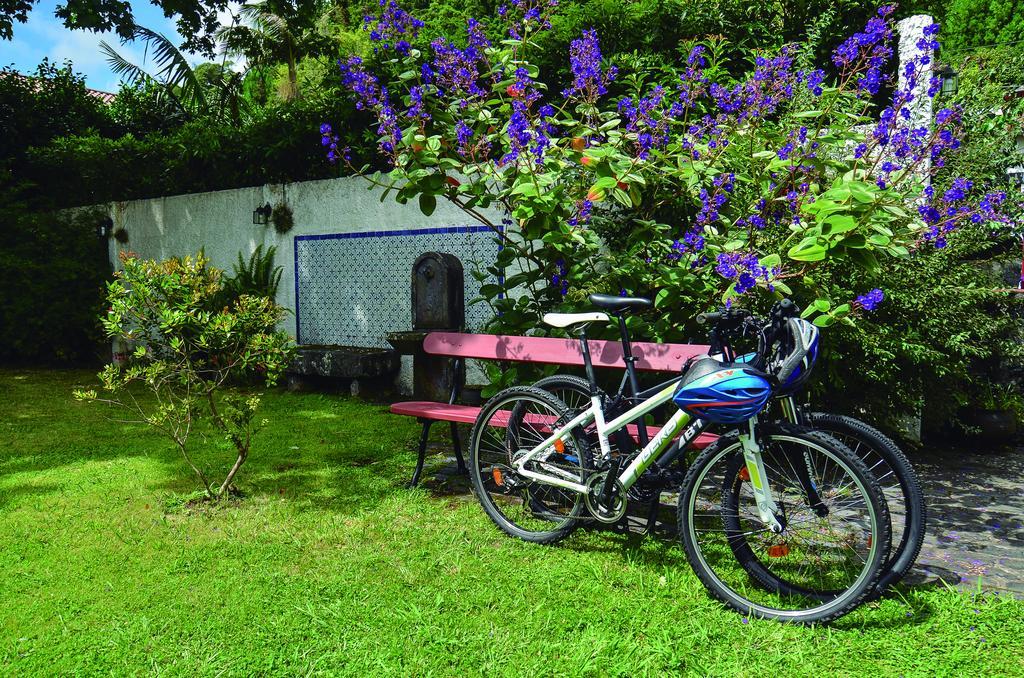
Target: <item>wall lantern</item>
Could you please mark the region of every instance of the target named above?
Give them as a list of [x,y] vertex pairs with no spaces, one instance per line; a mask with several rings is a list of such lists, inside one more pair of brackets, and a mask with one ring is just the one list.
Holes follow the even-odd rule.
[[105,216],[96,226],[96,234],[98,238],[105,239],[109,237],[113,229],[114,222],[109,216]]
[[265,225],[269,223],[269,219],[272,212],[272,207],[269,202],[264,205],[256,208],[253,212],[252,219],[252,223],[258,225]]
[[958,90],[959,80],[958,74],[950,65],[946,64],[939,69],[937,74],[940,79],[940,92],[942,96],[947,97],[956,94]]
[[1011,167],[1006,170],[1010,185],[1024,192],[1024,167]]

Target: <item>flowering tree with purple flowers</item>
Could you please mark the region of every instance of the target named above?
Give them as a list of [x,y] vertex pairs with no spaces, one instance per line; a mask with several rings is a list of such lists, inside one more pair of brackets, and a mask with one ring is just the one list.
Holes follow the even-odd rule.
[[[602,59],[599,36],[591,29],[572,42],[568,55],[571,79],[566,88],[552,93],[529,60],[538,34],[548,29],[557,0],[511,0],[496,11],[503,39],[490,40],[481,22],[470,18],[464,38],[420,41],[421,23],[391,0],[381,0],[381,15],[365,18],[376,55],[367,61],[355,55],[340,63],[342,80],[359,107],[376,115],[377,146],[392,170],[367,176],[374,185],[403,203],[416,198],[425,215],[433,212],[440,196],[500,237],[504,248],[490,273],[501,282],[484,285],[481,291],[505,331],[535,327],[542,313],[562,306],[577,307],[588,292],[615,290],[654,295],[659,317],[648,329],[659,338],[678,334],[696,311],[746,295],[795,295],[807,301],[806,315],[822,326],[874,310],[885,294],[877,288],[848,300],[819,299],[814,271],[839,261],[873,272],[888,258],[906,258],[923,247],[942,247],[959,227],[1007,224],[1001,209],[1007,196],[964,178],[937,192],[930,181],[960,144],[961,115],[954,107],[940,110],[933,121],[916,119],[914,101],[936,95],[939,85],[929,53],[936,47],[937,25],[926,27],[917,42],[922,53],[895,73],[893,7],[887,6],[832,53],[831,75],[813,65],[799,44],[753,55],[746,71],[736,77],[736,65],[722,63],[720,42],[695,43],[675,74],[622,73]],[[320,133],[330,161],[352,162],[326,122]],[[878,111],[872,99],[893,87],[889,104]]]

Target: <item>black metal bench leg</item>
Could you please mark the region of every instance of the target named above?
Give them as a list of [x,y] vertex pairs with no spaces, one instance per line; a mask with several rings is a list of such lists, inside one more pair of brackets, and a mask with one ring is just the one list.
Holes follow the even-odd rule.
[[412,488],[417,487],[424,465],[429,433],[433,421],[429,420],[422,420],[423,426],[419,444],[418,454],[418,458],[415,470],[411,480],[407,487]]
[[457,469],[460,474],[464,475],[469,474],[463,456],[461,446],[460,436],[458,430],[458,424],[455,422],[450,422],[450,427],[453,447],[457,461]]

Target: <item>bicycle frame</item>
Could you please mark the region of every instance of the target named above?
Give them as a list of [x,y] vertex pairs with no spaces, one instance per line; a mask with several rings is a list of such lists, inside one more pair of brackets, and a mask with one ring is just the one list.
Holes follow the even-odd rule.
[[[543,462],[546,457],[556,452],[555,445],[557,441],[563,441],[576,429],[591,424],[595,425],[603,459],[611,458],[609,435],[636,421],[640,427],[644,427],[643,418],[646,414],[671,400],[676,388],[674,379],[667,387],[609,422],[605,422],[601,396],[593,392],[590,406],[566,424],[554,430],[547,438],[520,457],[513,465],[517,473],[532,480],[585,494],[591,492],[588,486],[568,479],[527,469],[526,465],[531,462]],[[624,492],[629,490],[681,432],[680,449],[688,446],[708,425],[702,420],[696,419],[679,409],[616,478]],[[748,431],[740,436],[746,466],[750,477],[761,519],[775,531],[779,532],[783,529],[776,516],[778,508],[773,498],[755,433],[756,421],[756,416],[748,421]]]

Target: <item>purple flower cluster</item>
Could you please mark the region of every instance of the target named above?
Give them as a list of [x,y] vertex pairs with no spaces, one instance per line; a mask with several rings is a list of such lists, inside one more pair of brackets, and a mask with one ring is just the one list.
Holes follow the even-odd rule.
[[[894,92],[892,103],[881,111],[878,121],[871,131],[868,142],[860,144],[854,150],[854,157],[873,160],[872,172],[877,185],[884,190],[915,174],[926,174],[926,162],[930,162],[933,171],[944,166],[946,152],[958,149],[962,143],[955,135],[960,122],[959,109],[943,109],[938,112],[934,131],[925,123],[913,119],[911,105],[918,95],[918,86],[923,77],[931,77],[926,96],[934,97],[938,90],[938,77],[927,75],[932,69],[929,51],[939,48],[937,40],[938,24],[932,24],[924,28],[924,35],[916,44],[920,53],[904,65],[901,87]],[[891,39],[891,31],[880,9],[880,15],[868,23],[876,25],[874,29],[858,35],[869,45],[872,54],[877,53],[884,41]],[[870,74],[875,59],[881,56],[866,57],[862,56],[861,60],[867,59],[866,84],[860,89],[870,93],[876,93],[875,81]]]
[[377,78],[365,70],[362,59],[357,56],[351,56],[347,62],[338,62],[343,85],[354,93],[356,101],[356,109],[361,110],[373,110],[378,104],[381,98],[381,88]]
[[798,82],[802,82],[806,76],[807,87],[815,96],[821,96],[823,92],[822,84],[824,83],[825,73],[822,69],[816,69],[805,75],[803,71],[798,71],[797,76]]
[[703,45],[694,46],[688,55],[684,71],[679,74],[678,99],[670,113],[673,117],[678,118],[700,98],[705,93],[709,80],[704,73],[707,62],[703,55],[706,49]]
[[397,147],[402,137],[397,121],[397,115],[390,102],[387,88],[380,86],[377,78],[366,71],[360,58],[353,56],[346,62],[339,62],[343,85],[354,93],[356,101],[356,108],[360,110],[372,110],[376,112],[378,123],[377,132],[380,138],[379,145],[380,149],[394,160],[397,155]]
[[885,66],[893,54],[892,45],[893,31],[889,18],[896,9],[896,5],[887,5],[879,8],[876,16],[869,20],[863,32],[856,33],[847,39],[834,50],[832,58],[834,64],[839,67],[843,77],[857,77],[857,88],[872,95],[877,93],[886,79],[884,72]]
[[350,153],[350,149],[346,147],[339,149],[338,144],[339,140],[338,136],[334,133],[331,125],[325,122],[320,125],[321,142],[323,147],[327,148],[327,160],[333,164],[337,162],[340,156],[345,162],[350,162],[351,158]]
[[508,33],[509,37],[514,40],[521,40],[530,33],[550,29],[551,25],[549,17],[551,10],[558,6],[558,0],[511,0],[506,4],[500,5],[497,10],[497,14],[511,24]]
[[410,98],[410,106],[406,115],[410,118],[425,120],[431,119],[430,115],[424,108],[424,87],[418,85],[410,88],[409,96]]
[[551,278],[551,285],[557,289],[563,297],[567,294],[569,287],[567,276],[568,272],[568,268],[564,259],[559,259],[555,262],[557,271]]
[[735,184],[735,176],[732,172],[716,175],[712,181],[713,192],[709,192],[706,188],[701,188],[698,194],[701,204],[696,220],[699,230],[718,221],[720,217],[720,210],[728,201],[728,196],[733,192]]
[[761,265],[756,254],[741,252],[732,252],[717,254],[715,270],[725,278],[736,281],[734,289],[737,294],[743,294],[754,288],[761,279],[765,281],[769,290],[774,289],[769,282],[772,276],[778,275],[778,269],[770,269]]
[[487,94],[479,84],[479,68],[482,57],[482,50],[472,44],[464,49],[458,47],[446,39],[439,38],[432,41],[431,46],[435,54],[428,72],[421,72],[421,78],[425,75],[438,89],[438,93],[461,97],[460,106],[464,108],[468,105],[466,97],[481,97]]
[[464,157],[470,156],[472,153],[471,143],[474,135],[474,130],[461,119],[456,124],[456,133],[458,145],[458,153]]
[[940,249],[946,247],[948,235],[962,225],[969,224],[979,225],[989,223],[1009,224],[1013,221],[1000,210],[1007,198],[1006,192],[1000,191],[987,192],[976,198],[973,195],[974,184],[970,180],[959,178],[953,181],[950,187],[940,196],[936,196],[933,186],[925,188],[925,197],[929,201],[918,207],[918,214],[927,226],[924,239]]
[[[674,99],[661,85],[654,86],[647,95],[638,98],[627,97],[619,101],[618,112],[626,118],[626,130],[636,134],[636,156],[641,159],[648,159],[652,150],[664,147],[670,140],[670,124],[683,118],[698,99],[705,93],[710,82],[703,72],[707,62],[703,55],[705,50],[704,46],[695,46],[687,57],[687,68],[680,75]],[[691,124],[689,128],[690,137],[683,137],[681,143],[685,149],[692,152],[695,160],[701,155],[694,149],[694,139],[699,138],[713,148],[719,143],[718,136],[722,131],[719,125],[722,119],[705,116],[699,124]]]
[[637,158],[647,159],[652,149],[663,147],[669,141],[669,125],[671,118],[663,107],[666,92],[663,86],[657,84],[649,94],[639,99],[625,98],[619,102],[618,110],[627,120],[626,130],[636,133]]
[[706,245],[701,229],[697,228],[693,228],[686,232],[682,239],[677,239],[673,241],[667,257],[670,261],[679,261],[686,252],[696,253],[703,250]]
[[858,296],[855,301],[855,305],[864,310],[870,312],[874,311],[879,304],[884,300],[884,292],[880,289],[876,288],[863,295]]
[[468,43],[469,47],[479,50],[482,50],[491,46],[491,42],[484,33],[483,28],[479,21],[472,17],[467,20],[467,25]]
[[592,216],[593,202],[587,198],[578,203],[578,210],[576,215],[568,219],[567,223],[571,226],[577,226],[581,224],[585,224],[589,222]]
[[518,67],[514,73],[514,82],[506,88],[506,92],[509,96],[523,100],[528,107],[531,106],[541,98],[541,94],[537,89],[527,69],[523,67]]
[[[531,143],[535,136],[535,131],[530,121],[527,108],[525,103],[517,100],[513,102],[512,112],[507,128],[508,139],[509,143],[508,150],[499,161],[500,165],[514,164],[524,152],[529,152]],[[539,161],[543,158],[543,151],[546,146],[542,146]]]
[[791,70],[795,56],[795,47],[787,45],[774,57],[759,56],[755,60],[755,71],[749,79],[728,89],[717,83],[712,83],[709,88],[709,92],[722,112],[735,116],[737,122],[761,120],[775,113],[781,104],[793,97],[797,77]]
[[410,47],[409,39],[414,39],[424,24],[421,20],[415,18],[399,6],[396,0],[379,0],[379,6],[384,9],[380,17],[369,15],[364,16],[364,29],[369,30],[371,40],[385,49],[393,49],[403,56],[408,54]]
[[602,57],[600,50],[598,38],[595,30],[584,30],[581,38],[573,40],[570,45],[570,67],[573,77],[573,85],[562,92],[564,98],[578,97],[582,101],[593,104],[601,96],[607,93],[607,85],[614,80],[617,74],[617,67],[612,67],[603,72],[601,65]]

